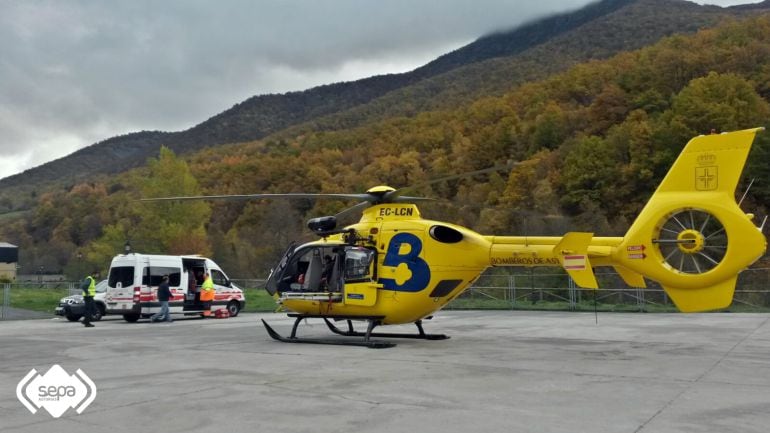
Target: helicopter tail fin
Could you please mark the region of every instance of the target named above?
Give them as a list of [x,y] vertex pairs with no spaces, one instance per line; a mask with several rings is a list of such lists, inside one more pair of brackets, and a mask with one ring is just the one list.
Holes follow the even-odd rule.
[[734,198],[735,190],[756,133],[764,128],[756,128],[734,132],[701,136],[692,139],[685,147],[664,179],[629,230],[614,253],[614,264],[625,269],[625,276],[637,281],[633,274],[638,274],[660,283],[680,310],[688,312],[713,310],[728,307],[732,300],[738,273],[753,263],[764,254],[767,242],[764,236],[751,220],[752,216],[743,212]]
[[598,284],[589,261],[587,251],[594,233],[570,232],[563,236],[559,243],[554,247],[553,252],[560,262],[562,266],[578,286],[586,288],[598,289]]
[[646,284],[643,275],[628,269],[622,266],[613,266],[614,270],[616,271],[626,284],[632,287],[645,288]]

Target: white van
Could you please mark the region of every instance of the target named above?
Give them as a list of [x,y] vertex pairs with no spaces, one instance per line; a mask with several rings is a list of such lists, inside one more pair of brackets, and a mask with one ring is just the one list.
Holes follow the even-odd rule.
[[233,284],[215,262],[205,257],[194,256],[149,255],[133,253],[114,257],[109,271],[107,292],[105,298],[107,314],[122,314],[126,321],[134,322],[143,317],[148,317],[160,311],[160,304],[157,298],[157,290],[163,276],[168,275],[172,297],[168,303],[171,314],[200,315],[205,311],[200,300],[200,288],[203,282],[203,276],[206,272],[210,274],[215,287],[215,297],[211,307],[212,312],[226,308],[231,316],[236,316],[245,305],[245,298],[242,290]]

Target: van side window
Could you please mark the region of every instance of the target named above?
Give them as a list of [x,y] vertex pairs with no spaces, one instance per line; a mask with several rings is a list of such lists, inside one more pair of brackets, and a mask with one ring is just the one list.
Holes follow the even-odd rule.
[[133,286],[134,282],[134,266],[124,266],[122,267],[113,267],[110,269],[108,283],[109,287],[117,287],[117,284],[120,283],[122,287],[129,287]]
[[217,285],[223,286],[227,286],[228,282],[228,280],[224,275],[223,273],[217,270],[212,269],[211,274],[212,282]]
[[179,268],[171,267],[149,266],[144,268],[142,280],[142,285],[153,286],[157,286],[161,283],[163,275],[169,275],[169,285],[175,287],[180,286],[181,276],[181,271]]

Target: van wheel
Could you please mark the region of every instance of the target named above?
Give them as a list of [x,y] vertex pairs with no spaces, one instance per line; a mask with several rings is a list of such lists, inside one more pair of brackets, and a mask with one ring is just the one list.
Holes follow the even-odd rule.
[[238,302],[236,301],[230,301],[227,305],[227,307],[226,307],[230,317],[236,317],[238,314],[240,310],[240,306]]
[[83,316],[79,315],[67,315],[66,317],[68,321],[73,322],[77,322]]
[[138,320],[140,317],[140,315],[138,314],[124,314],[123,317],[127,322],[131,322],[132,323],[138,321]]

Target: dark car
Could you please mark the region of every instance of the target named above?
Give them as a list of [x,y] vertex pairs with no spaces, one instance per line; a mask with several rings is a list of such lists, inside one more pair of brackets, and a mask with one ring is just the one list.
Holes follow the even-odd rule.
[[[56,309],[54,314],[65,317],[70,321],[74,322],[80,320],[84,314],[85,304],[81,294],[67,296],[61,299],[58,307]],[[95,313],[91,320],[96,321],[100,320],[106,311],[105,298],[108,281],[106,279],[97,283],[95,287],[96,291],[94,298],[95,308]]]

